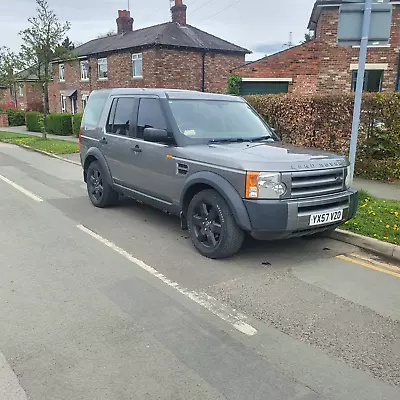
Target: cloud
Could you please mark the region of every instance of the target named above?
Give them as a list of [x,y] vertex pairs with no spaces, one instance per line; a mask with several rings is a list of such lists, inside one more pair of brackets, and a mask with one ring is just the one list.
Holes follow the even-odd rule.
[[266,43],[264,44],[259,44],[254,46],[254,51],[259,53],[263,53],[264,55],[271,54],[275,53],[284,49],[284,43]]

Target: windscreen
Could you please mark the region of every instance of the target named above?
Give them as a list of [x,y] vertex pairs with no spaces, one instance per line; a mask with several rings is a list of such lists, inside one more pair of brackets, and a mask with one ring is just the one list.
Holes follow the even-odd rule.
[[274,137],[273,133],[264,122],[250,106],[246,102],[228,101],[200,100],[170,100],[170,106],[180,132],[188,138],[202,142],[215,140],[244,139],[242,140],[255,139],[261,137]]

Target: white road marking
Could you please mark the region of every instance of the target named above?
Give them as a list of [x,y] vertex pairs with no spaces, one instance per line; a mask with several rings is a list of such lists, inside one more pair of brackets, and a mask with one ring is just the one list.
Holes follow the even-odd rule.
[[77,225],[77,228],[84,232],[124,257],[147,272],[160,280],[177,291],[208,310],[223,320],[227,322],[240,332],[249,336],[254,336],[258,331],[244,321],[248,318],[246,316],[240,313],[236,312],[221,304],[217,300],[205,293],[192,291],[185,288],[181,287],[179,283],[172,281],[152,267],[148,265],[144,262],[136,258],[131,254],[89,229],[82,225]]
[[25,189],[19,185],[13,182],[7,178],[1,175],[0,176],[0,180],[1,180],[8,184],[27,196],[33,200],[37,202],[43,202],[43,199],[29,191]]

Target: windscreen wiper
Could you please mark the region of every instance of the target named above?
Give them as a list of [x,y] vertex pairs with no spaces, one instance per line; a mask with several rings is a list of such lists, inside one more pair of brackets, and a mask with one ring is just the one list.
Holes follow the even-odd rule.
[[249,139],[250,142],[254,142],[265,141],[275,142],[275,139],[272,137],[268,135],[269,136],[263,136],[255,138]]
[[209,144],[216,143],[240,143],[248,141],[250,141],[250,139],[238,138],[226,138],[222,139],[213,139],[208,142]]

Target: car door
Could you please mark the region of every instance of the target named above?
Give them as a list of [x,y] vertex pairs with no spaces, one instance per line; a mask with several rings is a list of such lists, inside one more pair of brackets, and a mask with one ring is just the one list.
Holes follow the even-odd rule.
[[128,186],[130,182],[131,164],[134,154],[134,150],[132,150],[132,139],[135,133],[136,125],[136,119],[138,99],[134,97],[125,96],[121,97],[116,97],[113,99],[106,125],[104,129],[104,135],[100,140],[100,144],[102,151],[106,158],[114,183],[124,186]]
[[160,99],[155,97],[141,97],[139,104],[137,118],[136,136],[133,140],[134,146],[137,150],[134,157],[132,165],[132,186],[137,190],[144,194],[168,203],[177,203],[177,196],[176,163],[172,158],[175,152],[175,146],[170,144],[149,142],[143,140],[144,129],[148,127],[168,130],[168,124],[163,110],[161,106]]

